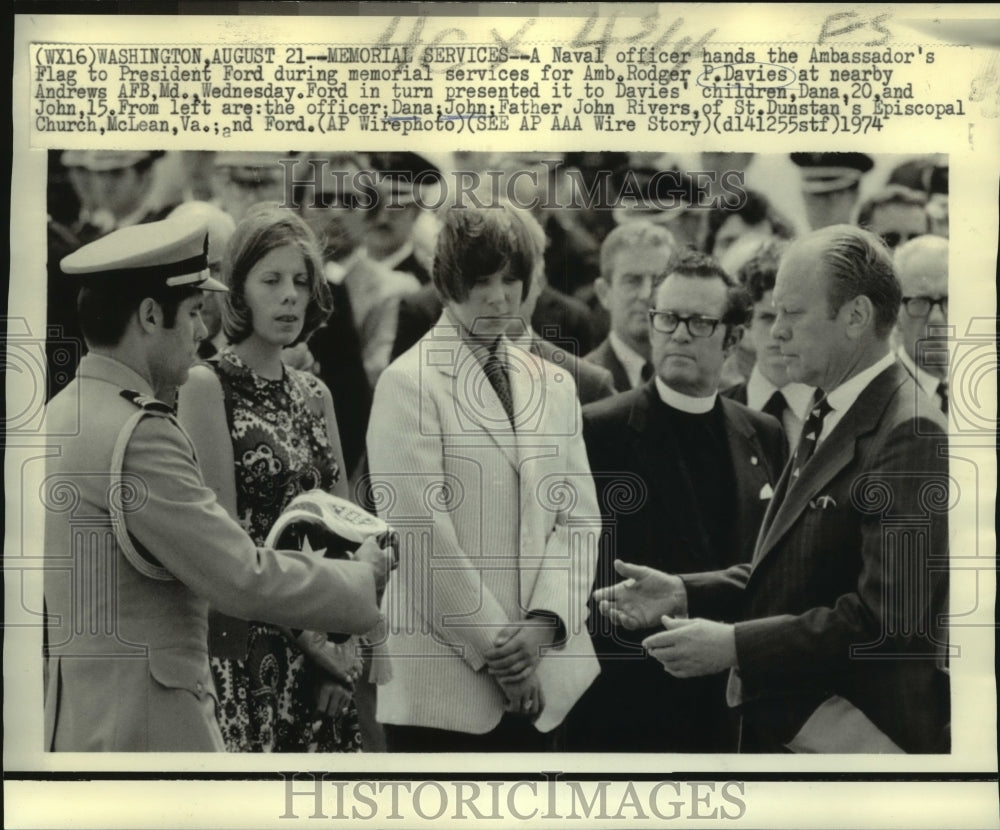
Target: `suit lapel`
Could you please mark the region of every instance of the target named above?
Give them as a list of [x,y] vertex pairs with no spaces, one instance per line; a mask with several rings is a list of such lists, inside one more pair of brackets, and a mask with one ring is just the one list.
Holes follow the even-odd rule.
[[608,353],[613,379],[616,387],[622,390],[627,390],[631,388],[631,384],[626,369],[608,343]]
[[754,557],[755,564],[769,553],[808,507],[810,500],[855,458],[858,439],[874,431],[885,409],[886,402],[906,377],[905,371],[897,363],[879,375],[869,384],[808,461],[797,480],[791,480],[792,461],[786,466],[772,509],[768,511]]
[[598,349],[595,362],[606,367],[611,371],[614,385],[617,390],[621,392],[630,390],[632,388],[625,368],[611,347],[610,340],[606,338],[602,344]]
[[[515,435],[505,410],[476,356],[459,333],[458,328],[443,316],[423,344],[422,366],[434,366],[448,383],[449,393],[456,405],[460,433],[472,425],[479,427],[497,446],[517,470],[519,460]],[[514,402],[515,414],[518,409],[518,399],[515,393]],[[512,393],[516,383],[511,372]]]
[[[533,356],[526,350],[514,346],[505,339],[502,349],[508,372],[513,404],[515,427],[511,435],[516,445],[519,459],[522,464],[526,460],[525,452],[530,449],[530,438],[534,436],[544,438],[552,415],[551,400],[546,394],[545,365],[543,359]],[[536,449],[526,457],[538,455]]]
[[[745,539],[747,533],[759,527],[762,482],[767,483],[772,480],[773,474],[753,426],[728,399],[720,398],[722,404],[728,444],[736,485],[736,499],[737,521],[735,526],[736,542],[741,548],[741,553],[747,551]],[[745,562],[746,553],[739,558]]]

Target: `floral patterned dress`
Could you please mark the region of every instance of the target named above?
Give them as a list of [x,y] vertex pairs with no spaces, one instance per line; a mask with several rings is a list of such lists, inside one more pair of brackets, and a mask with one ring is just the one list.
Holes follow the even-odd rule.
[[[262,545],[274,521],[293,498],[304,491],[318,487],[330,491],[342,473],[331,446],[321,408],[319,382],[313,375],[286,367],[281,381],[261,378],[228,347],[210,362],[221,383],[234,454],[238,520],[257,545]],[[314,712],[317,671],[301,650],[274,625],[250,622],[247,658],[240,660],[212,657],[211,665],[219,699],[219,723],[229,752],[353,752],[361,750],[361,735],[353,699],[345,714],[317,720]]]

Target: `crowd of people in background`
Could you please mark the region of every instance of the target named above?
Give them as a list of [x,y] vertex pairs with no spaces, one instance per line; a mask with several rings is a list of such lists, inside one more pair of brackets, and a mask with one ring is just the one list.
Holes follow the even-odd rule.
[[[338,638],[213,609],[207,635],[218,722],[228,751],[506,751],[711,752],[796,750],[817,713],[830,717],[820,732],[853,734],[866,751],[947,751],[948,682],[940,566],[915,603],[927,625],[899,646],[914,660],[850,661],[845,651],[879,639],[874,522],[851,506],[850,483],[864,471],[940,476],[942,459],[891,431],[909,418],[928,418],[937,442],[948,411],[948,171],[945,159],[872,157],[862,153],[704,154],[692,158],[650,153],[497,154],[178,152],[108,151],[51,152],[48,195],[49,397],[71,383],[86,346],[78,309],[79,286],[60,266],[73,253],[126,228],[164,221],[200,222],[206,230],[208,270],[228,291],[204,291],[197,365],[168,401],[193,444],[205,483],[258,548],[289,501],[313,487],[336,493],[400,526],[426,527],[432,542],[407,545],[382,605],[391,625],[388,640],[354,626]],[[574,183],[594,187],[603,177],[627,197],[614,204],[556,204]],[[841,468],[822,444],[856,432],[862,465]],[[476,172],[483,209],[443,186],[456,171]],[[801,516],[781,512],[824,463],[829,467]],[[573,505],[548,504],[542,494],[559,481],[574,492]],[[455,395],[487,380],[471,413]],[[946,534],[935,524],[930,555],[947,557]],[[857,422],[865,405],[875,413],[869,433]],[[436,490],[447,508],[427,508]],[[623,481],[635,502],[620,504]],[[393,627],[393,609],[411,625]]]

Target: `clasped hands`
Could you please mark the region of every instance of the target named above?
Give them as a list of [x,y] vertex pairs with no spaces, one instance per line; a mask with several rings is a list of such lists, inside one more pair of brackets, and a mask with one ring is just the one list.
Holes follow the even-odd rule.
[[541,651],[544,647],[552,645],[557,633],[557,624],[555,620],[544,618],[529,618],[504,627],[495,638],[493,647],[484,654],[488,671],[500,685],[507,698],[506,711],[536,718],[541,714],[545,704],[540,682],[535,671],[542,655]]
[[303,631],[294,639],[316,670],[315,704],[317,716],[334,716],[346,714],[353,695],[356,681],[360,679],[363,669],[363,662],[358,652],[358,640],[354,636],[343,643],[330,643],[325,632]]
[[648,654],[660,662],[668,673],[679,678],[695,677],[714,674],[737,665],[734,626],[701,618],[687,619],[687,592],[683,581],[678,576],[616,560],[613,566],[624,581],[594,592],[600,613],[625,629],[634,630],[653,627],[661,623],[664,630],[647,637],[641,642]]

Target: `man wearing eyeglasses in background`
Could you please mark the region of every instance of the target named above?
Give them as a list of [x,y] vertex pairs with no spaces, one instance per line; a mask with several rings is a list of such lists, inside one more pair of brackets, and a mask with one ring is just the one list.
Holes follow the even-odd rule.
[[931,219],[927,211],[927,197],[922,193],[900,185],[890,185],[870,196],[858,209],[857,218],[854,224],[879,236],[890,250],[895,250],[899,245],[930,232]]
[[948,305],[948,240],[938,236],[925,235],[904,243],[895,251],[895,262],[903,294],[896,328],[899,360],[921,389],[935,401],[944,413],[948,414],[948,354],[946,333]]
[[[654,377],[635,389],[584,407],[584,433],[605,524],[595,587],[601,588],[617,581],[613,560],[622,559],[673,572],[704,571],[750,561],[756,534],[785,460],[785,443],[778,420],[717,394],[723,362],[739,341],[749,314],[749,298],[711,258],[693,251],[679,252],[653,280],[648,316]],[[592,609],[588,625],[603,671],[574,711],[567,733],[570,751],[735,752],[735,724],[725,705],[725,674],[688,681],[669,676],[657,662],[644,655],[640,643],[652,630],[626,632]]]
[[[665,629],[645,640],[646,649],[673,675],[690,679],[732,669],[726,697],[741,713],[740,752],[867,753],[948,753],[951,744],[948,621],[948,512],[951,505],[946,422],[898,364],[889,341],[901,305],[901,288],[888,247],[873,232],[838,224],[799,237],[782,256],[773,293],[777,316],[772,330],[788,362],[788,376],[820,390],[791,463],[785,469],[758,536],[751,567],[739,565],[722,572],[675,575],[618,564],[625,581],[597,595],[599,609],[623,626],[645,626],[659,618]],[[716,620],[735,605],[741,609],[738,622]]]

